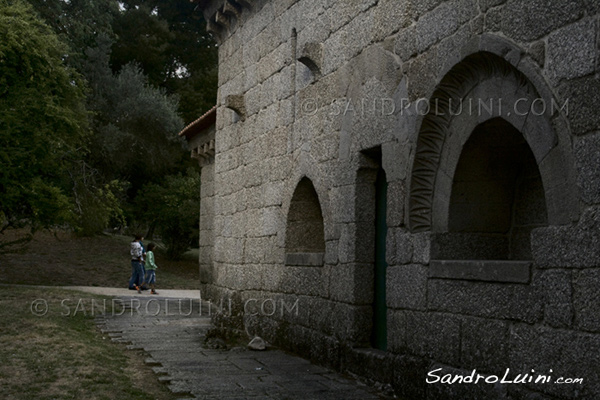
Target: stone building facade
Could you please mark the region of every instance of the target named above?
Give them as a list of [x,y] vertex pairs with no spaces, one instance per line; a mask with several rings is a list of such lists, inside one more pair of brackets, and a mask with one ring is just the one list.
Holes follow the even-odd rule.
[[[203,297],[232,303],[219,322],[265,339],[323,364],[390,385],[405,399],[600,399],[600,2],[594,0],[207,0],[198,2],[210,31],[219,42],[219,90],[214,125],[190,136],[194,154],[202,160],[200,271]],[[491,383],[465,384],[427,383],[448,374],[468,376],[475,369]],[[525,383],[493,383],[510,369],[505,379],[526,378]],[[559,377],[584,379],[582,384],[555,384]]]

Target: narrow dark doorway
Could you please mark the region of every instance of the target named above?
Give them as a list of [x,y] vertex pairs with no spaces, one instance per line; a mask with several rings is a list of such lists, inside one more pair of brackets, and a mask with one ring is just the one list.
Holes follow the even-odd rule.
[[387,315],[386,292],[386,271],[387,267],[386,256],[386,247],[387,225],[386,219],[387,211],[387,180],[386,175],[382,168],[379,168],[375,184],[376,188],[375,194],[376,200],[375,229],[375,257],[374,280],[373,324],[372,345],[375,349],[387,350]]

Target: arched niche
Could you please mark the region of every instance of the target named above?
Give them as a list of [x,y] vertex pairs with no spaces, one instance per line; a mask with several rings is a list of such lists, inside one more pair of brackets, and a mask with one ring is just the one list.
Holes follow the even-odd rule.
[[[423,118],[418,136],[411,175],[408,208],[408,224],[412,232],[445,232],[448,228],[448,213],[455,168],[464,146],[477,126],[493,118],[501,118],[520,132],[531,151],[538,167],[543,185],[546,204],[548,225],[560,225],[570,223],[578,207],[572,161],[568,141],[561,140],[555,131],[551,117],[554,111],[548,99],[541,97],[525,75],[501,57],[488,52],[478,52],[467,57],[456,65],[444,76],[431,97],[429,111]],[[547,106],[545,113],[529,112],[543,102]]]
[[504,119],[498,117],[479,124],[473,131],[464,145],[457,163],[451,167],[453,176],[451,192],[447,207],[441,213],[446,216],[441,231],[448,233],[437,236],[437,258],[454,259],[530,260],[532,258],[530,241],[530,230],[547,225],[547,213],[544,189],[539,170],[533,153],[520,132]]
[[291,200],[287,218],[285,243],[286,265],[322,265],[324,257],[325,249],[324,220],[318,196],[312,182],[309,178],[303,177],[297,185]]
[[[429,100],[429,108],[422,120],[418,135],[410,181],[407,222],[411,232],[431,232],[430,277],[523,283],[529,283],[532,255],[530,232],[536,227],[567,224],[577,217],[578,199],[568,132],[555,130],[562,117],[546,96],[542,97],[526,76],[502,57],[486,51],[481,51],[470,55],[454,66],[441,80]],[[544,110],[535,107],[546,105]]]

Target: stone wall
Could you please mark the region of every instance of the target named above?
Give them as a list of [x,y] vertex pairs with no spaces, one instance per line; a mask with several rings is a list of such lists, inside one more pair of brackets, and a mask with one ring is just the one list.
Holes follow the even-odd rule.
[[[215,301],[233,299],[232,315],[222,321],[304,355],[312,360],[392,385],[399,394],[411,399],[528,398],[596,399],[600,394],[600,295],[600,154],[599,5],[598,1],[526,0],[325,0],[229,1],[215,0],[203,5],[209,28],[219,39],[219,87],[215,161],[202,171],[201,264],[203,291]],[[505,204],[491,190],[469,196],[468,207],[452,206],[459,160],[472,133],[494,119],[513,126],[533,161]],[[380,167],[388,176],[386,261],[387,349],[371,349],[374,296],[375,178]],[[322,219],[325,250],[286,251],[289,214],[302,214],[293,200],[299,183],[308,181],[319,201],[321,216],[312,213],[309,226]],[[534,384],[426,384],[427,373],[440,367],[444,373],[503,375],[508,367],[513,375],[529,373],[585,379],[582,385]],[[487,220],[469,230],[451,228],[479,206],[496,200],[513,220],[498,233],[495,211],[482,211]],[[458,102],[486,105],[474,112],[456,111]],[[486,107],[489,99],[504,101],[504,107]],[[501,129],[495,142],[503,144]],[[467,191],[480,186],[465,184]]]

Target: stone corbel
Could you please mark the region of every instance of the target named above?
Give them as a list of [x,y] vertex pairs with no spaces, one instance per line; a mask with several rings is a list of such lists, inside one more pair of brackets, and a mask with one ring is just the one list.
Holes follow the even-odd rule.
[[321,72],[323,57],[323,46],[321,43],[309,42],[304,45],[300,51],[298,60],[304,64],[308,67],[315,77],[321,76]]
[[226,0],[223,7],[223,14],[226,15],[234,17],[239,20],[240,15],[240,11],[236,5],[230,0]]
[[208,164],[210,164],[214,157],[215,153],[215,141],[214,139],[198,146],[191,151],[191,157],[198,160],[201,166]]
[[240,4],[240,6],[248,9],[252,9],[252,0],[235,0],[236,2],[236,3]]
[[215,21],[219,24],[225,27],[225,29],[228,29],[230,25],[229,18],[220,11],[217,11],[215,15]]
[[246,116],[245,101],[243,95],[228,95],[225,100],[225,107],[226,107],[234,111],[239,115],[241,120],[245,120]]
[[217,39],[220,35],[222,31],[222,27],[214,21],[212,19],[208,19],[207,21],[206,28],[207,32],[213,34]]
[[242,12],[244,8],[252,10],[253,6],[253,0],[224,0],[223,5],[211,14],[205,14],[207,22],[207,32],[211,33],[216,38],[218,43],[221,42],[223,34],[229,29],[230,29],[233,23],[232,19],[234,18],[238,21],[240,20]]
[[209,155],[207,156],[213,157],[215,153],[215,140],[210,140],[210,141],[206,143],[202,146],[203,148],[203,153]]

